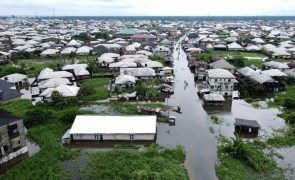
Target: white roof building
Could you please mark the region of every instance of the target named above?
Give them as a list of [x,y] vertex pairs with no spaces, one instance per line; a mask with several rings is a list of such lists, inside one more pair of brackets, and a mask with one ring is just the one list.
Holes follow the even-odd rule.
[[65,71],[53,71],[52,69],[48,68],[44,69],[40,72],[40,73],[38,77],[39,82],[40,81],[49,79],[54,78],[64,78],[73,79],[73,74],[69,72]]
[[70,85],[71,83],[68,79],[64,78],[51,78],[53,79],[49,79],[45,81],[40,82],[38,85],[39,89],[55,88],[56,87],[63,84],[66,85]]
[[111,68],[124,68],[133,67],[137,67],[137,64],[133,62],[129,62],[123,61],[122,62],[118,62],[112,63],[108,66]]
[[78,48],[76,52],[77,55],[86,55],[91,53],[89,52],[93,50],[93,48],[87,46],[83,46],[83,47]]
[[76,68],[81,68],[81,67],[85,69],[86,69],[88,65],[86,64],[68,64],[70,65],[66,65],[62,67],[62,70],[65,71],[70,70],[74,70]]
[[130,75],[136,77],[149,77],[154,76],[156,75],[155,70],[154,70],[151,68],[121,68],[120,70],[120,74],[123,75]]
[[82,44],[79,42],[75,40],[71,40],[67,45],[67,46],[80,47]]
[[156,116],[85,116],[79,115],[78,117],[77,115],[69,133],[72,135],[79,134],[129,134],[156,134],[156,126],[157,120]]
[[15,73],[13,74],[7,75],[2,77],[1,79],[13,84],[15,83],[28,81],[28,76],[26,75],[21,74],[17,73]]
[[238,72],[244,76],[249,77],[247,76],[257,75],[260,73],[256,71],[249,67],[245,67],[243,68],[242,68],[236,71]]
[[41,54],[41,56],[50,56],[58,54],[59,50],[53,49],[48,49],[44,50]]
[[130,83],[130,82],[134,84],[136,82],[136,78],[134,76],[126,75],[121,75],[117,77],[116,76],[115,84],[119,85],[123,84]]
[[272,77],[281,77],[288,76],[286,74],[277,69],[268,69],[270,70],[261,71],[261,75],[262,74]]
[[243,50],[244,48],[242,46],[235,42],[232,43],[228,45],[227,44],[228,50]]
[[234,79],[236,78],[232,73],[227,70],[223,69],[209,69],[211,70],[207,70],[208,76],[211,79]]
[[163,68],[163,64],[159,62],[155,61],[147,61],[140,64],[144,67],[157,68]]
[[78,95],[80,88],[75,86],[70,86],[63,84],[59,85],[58,87],[54,88],[49,88],[42,92],[39,96],[43,97],[50,98],[53,92],[56,91],[60,93],[62,95],[60,96],[67,97],[76,97]]
[[73,53],[75,53],[77,49],[74,47],[68,47],[64,49],[61,51],[61,54],[66,55]]

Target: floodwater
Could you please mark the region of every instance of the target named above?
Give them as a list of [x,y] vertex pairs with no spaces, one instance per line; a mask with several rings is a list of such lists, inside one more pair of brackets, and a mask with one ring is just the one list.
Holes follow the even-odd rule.
[[180,106],[182,113],[171,112],[170,115],[176,116],[176,122],[175,126],[170,126],[166,124],[159,124],[157,128],[157,143],[163,146],[169,147],[173,147],[177,145],[182,145],[186,151],[186,160],[185,165],[188,171],[190,179],[206,180],[208,179],[212,180],[217,179],[215,172],[215,163],[217,159],[216,154],[217,139],[214,136],[208,129],[208,118],[207,114],[202,107],[202,103],[197,94],[197,89],[194,80],[194,76],[188,68],[188,63],[185,52],[182,49],[176,50],[176,46],[178,46],[180,41],[179,40],[174,49],[174,76],[175,74],[174,94],[170,98],[166,99],[166,103],[170,106]]
[[[173,112],[169,114],[177,117],[175,126],[170,126],[166,124],[158,124],[157,133],[157,143],[163,146],[169,147],[173,147],[177,145],[182,145],[186,151],[186,159],[185,163],[190,179],[205,180],[212,180],[217,179],[215,172],[215,164],[217,160],[217,149],[218,141],[217,136],[222,135],[228,137],[234,137],[234,126],[235,118],[241,118],[255,120],[261,125],[262,129],[259,134],[259,138],[269,136],[277,130],[286,127],[283,119],[276,117],[280,110],[274,109],[258,109],[242,100],[234,100],[231,102],[225,104],[225,106],[217,108],[215,107],[203,107],[202,101],[197,94],[197,87],[194,80],[194,77],[187,65],[188,64],[185,52],[182,49],[176,50],[176,48],[181,40],[175,45],[174,54],[175,93],[170,98],[166,99],[166,103],[170,106],[180,106],[182,113],[180,114]],[[212,122],[210,116],[213,114],[221,118],[221,123],[215,124]]]
[[295,146],[292,147],[284,148],[275,149],[275,152],[281,155],[283,157],[281,158],[276,157],[275,159],[279,166],[283,168],[285,170],[285,174],[287,178],[291,180],[291,179],[295,179]]

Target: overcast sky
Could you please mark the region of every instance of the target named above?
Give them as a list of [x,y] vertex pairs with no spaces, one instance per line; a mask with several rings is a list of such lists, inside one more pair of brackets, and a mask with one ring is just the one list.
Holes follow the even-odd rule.
[[228,15],[232,16],[241,15],[295,15],[295,0],[0,0],[0,15],[39,15],[52,16],[54,7],[56,17],[57,16],[133,16],[137,15],[146,16],[161,16],[165,15],[174,16],[211,16]]

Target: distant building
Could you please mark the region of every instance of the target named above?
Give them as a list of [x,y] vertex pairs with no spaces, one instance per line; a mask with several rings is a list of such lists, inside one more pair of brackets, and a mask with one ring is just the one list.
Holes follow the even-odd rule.
[[28,153],[28,150],[26,144],[26,140],[25,131],[22,119],[13,115],[10,113],[4,110],[0,109],[0,133],[1,137],[0,150],[0,161],[1,169],[3,164],[21,155]]

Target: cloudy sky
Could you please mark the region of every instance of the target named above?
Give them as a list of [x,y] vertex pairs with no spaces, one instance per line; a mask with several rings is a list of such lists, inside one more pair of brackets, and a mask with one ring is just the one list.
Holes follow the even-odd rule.
[[227,15],[231,16],[240,15],[295,15],[295,0],[0,0],[0,15],[43,15],[48,16],[53,14],[53,7],[57,16],[132,16],[138,15],[145,16],[161,16],[165,15],[176,16],[205,16],[209,15],[212,16]]

